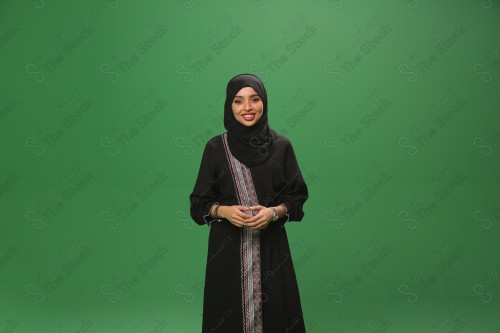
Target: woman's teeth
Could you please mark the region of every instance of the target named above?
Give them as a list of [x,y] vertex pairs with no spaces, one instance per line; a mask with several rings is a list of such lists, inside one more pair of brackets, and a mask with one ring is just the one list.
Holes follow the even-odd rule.
[[243,115],[243,118],[248,121],[252,121],[255,117],[255,115],[253,114],[249,114],[247,115]]

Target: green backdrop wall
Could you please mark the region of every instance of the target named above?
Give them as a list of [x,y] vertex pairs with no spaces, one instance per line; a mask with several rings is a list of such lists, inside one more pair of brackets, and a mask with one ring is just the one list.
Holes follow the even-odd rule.
[[194,224],[189,215],[189,200],[206,140],[224,131],[222,120],[225,86],[233,75],[248,72],[261,77],[268,91],[270,127],[291,139],[310,192],[303,221],[286,224],[308,332],[500,332],[500,176],[500,1],[277,1],[110,1],[1,0],[0,5],[0,217],[0,332],[200,332],[208,227]]

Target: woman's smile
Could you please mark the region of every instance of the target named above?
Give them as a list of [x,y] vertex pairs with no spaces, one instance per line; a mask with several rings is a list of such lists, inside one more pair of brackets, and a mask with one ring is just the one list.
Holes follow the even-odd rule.
[[249,114],[244,114],[241,116],[245,119],[243,120],[250,121],[251,121],[255,119],[255,113],[247,113]]

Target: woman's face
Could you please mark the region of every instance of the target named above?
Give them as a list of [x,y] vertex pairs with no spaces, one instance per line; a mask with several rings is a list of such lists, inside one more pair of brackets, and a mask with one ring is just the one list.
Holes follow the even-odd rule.
[[234,116],[238,122],[246,126],[251,126],[259,121],[263,114],[263,103],[260,97],[255,90],[251,87],[244,87],[237,93],[233,100],[232,105],[232,109]]

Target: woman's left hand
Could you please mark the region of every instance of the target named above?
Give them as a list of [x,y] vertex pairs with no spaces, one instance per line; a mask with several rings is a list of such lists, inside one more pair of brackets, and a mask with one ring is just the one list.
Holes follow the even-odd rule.
[[259,229],[263,229],[267,228],[268,224],[272,220],[274,213],[272,209],[259,205],[255,206],[248,207],[252,210],[258,210],[259,212],[254,216],[246,221],[246,226],[249,227]]

